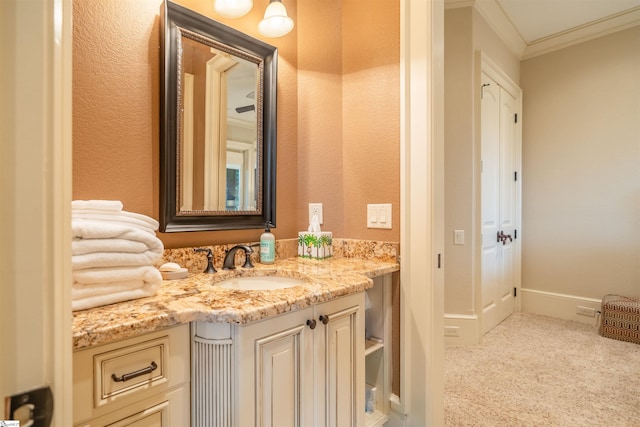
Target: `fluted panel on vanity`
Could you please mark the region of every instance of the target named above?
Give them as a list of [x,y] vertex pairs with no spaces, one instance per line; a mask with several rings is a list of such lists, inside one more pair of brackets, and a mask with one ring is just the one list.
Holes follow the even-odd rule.
[[213,340],[194,336],[192,345],[193,355],[192,380],[193,394],[192,399],[193,403],[192,426],[197,427],[233,427],[233,359],[232,354],[233,348],[231,339]]

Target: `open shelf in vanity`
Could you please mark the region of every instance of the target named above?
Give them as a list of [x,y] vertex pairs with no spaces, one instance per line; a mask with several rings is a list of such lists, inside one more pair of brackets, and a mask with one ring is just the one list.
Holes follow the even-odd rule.
[[[374,286],[366,291],[367,295],[365,307],[365,379],[366,383],[365,402],[365,427],[371,427],[383,426],[388,420],[388,415],[390,407],[392,365],[391,361],[392,353],[391,348],[392,326],[392,274],[388,274],[374,278]],[[371,399],[369,395],[372,389],[376,398]]]

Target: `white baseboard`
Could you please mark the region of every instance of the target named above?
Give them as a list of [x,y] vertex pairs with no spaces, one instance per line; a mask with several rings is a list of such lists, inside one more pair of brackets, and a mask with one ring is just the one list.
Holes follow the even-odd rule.
[[595,317],[581,315],[576,312],[578,306],[589,308],[599,312],[601,305],[601,300],[570,295],[547,292],[524,288],[520,288],[521,308],[522,312],[542,315],[585,323],[595,325],[598,318],[597,313]]
[[388,427],[406,427],[406,416],[403,405],[401,404],[400,399],[396,394],[392,394],[390,398],[390,409],[388,415],[389,419],[385,426]]
[[474,315],[445,314],[445,332],[445,346],[462,345],[474,345],[479,343],[481,339],[479,321],[478,316]]

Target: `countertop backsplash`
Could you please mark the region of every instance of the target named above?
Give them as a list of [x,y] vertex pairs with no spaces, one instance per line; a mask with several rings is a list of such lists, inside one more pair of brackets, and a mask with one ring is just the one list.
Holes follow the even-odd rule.
[[[399,262],[399,244],[394,242],[385,242],[351,239],[333,239],[333,258],[353,258],[373,260],[387,262]],[[207,265],[207,258],[205,254],[194,252],[194,247],[165,249],[163,255],[162,260],[158,262],[157,267],[167,262],[174,262],[185,268],[192,274],[203,272]],[[214,257],[214,265],[216,269],[221,268],[227,250],[238,244],[247,245],[255,245],[251,259],[254,264],[259,262],[259,242],[245,242],[232,244],[208,246],[200,246],[211,249]],[[281,239],[276,241],[276,259],[283,259],[298,257],[298,244],[297,239]],[[239,250],[236,254],[236,265],[241,265],[244,258],[244,252]]]

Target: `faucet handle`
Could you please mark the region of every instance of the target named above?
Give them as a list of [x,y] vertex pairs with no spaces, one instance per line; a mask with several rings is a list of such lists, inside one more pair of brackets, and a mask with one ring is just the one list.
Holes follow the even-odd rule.
[[251,254],[254,252],[251,246],[246,246],[248,247],[244,248],[245,254],[245,263],[243,264],[243,268],[254,268],[254,266],[251,262]]
[[194,252],[206,252],[207,254],[207,266],[203,273],[207,273],[210,274],[215,273],[218,271],[214,269],[213,262],[213,254],[211,249],[209,248],[196,248],[195,247]]

